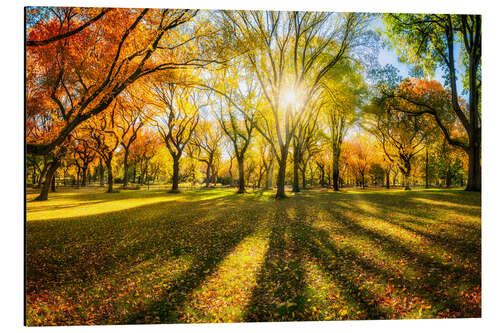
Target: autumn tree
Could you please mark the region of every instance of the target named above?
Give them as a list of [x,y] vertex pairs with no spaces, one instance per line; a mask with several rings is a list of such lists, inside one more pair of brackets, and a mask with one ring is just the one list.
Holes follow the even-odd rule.
[[[129,158],[131,146],[133,145],[137,138],[140,131],[147,122],[147,115],[146,104],[144,100],[130,89],[117,99],[117,109],[116,132],[120,139],[120,146],[123,151],[123,187],[127,187],[129,178]],[[135,87],[138,91],[141,88]]]
[[108,186],[107,193],[113,193],[114,178],[113,169],[113,160],[115,153],[121,142],[116,129],[116,115],[118,103],[115,101],[111,107],[97,117],[89,119],[84,125],[83,129],[87,131],[92,141],[92,148],[102,159],[105,163],[107,171],[107,178]]
[[365,188],[366,186],[366,179],[367,173],[370,169],[370,168],[375,156],[375,153],[372,148],[374,145],[373,139],[369,136],[364,134],[358,133],[352,140],[348,145],[347,149],[344,153],[347,157],[347,162],[350,166],[357,174],[359,178],[360,187]]
[[[414,114],[427,114],[431,115],[445,137],[449,144],[461,148],[468,156],[468,178],[466,190],[475,191],[481,191],[481,52],[482,48],[481,37],[481,15],[419,14],[386,14],[384,18],[387,28],[387,35],[392,44],[399,54],[402,61],[413,65],[425,72],[432,74],[438,66],[444,70],[449,91],[434,89],[421,94],[414,90],[421,90],[427,83],[420,81],[408,81],[417,89],[401,90],[391,95],[398,100],[403,100],[404,104],[412,103],[412,108],[408,111]],[[461,103],[457,83],[459,76],[457,75],[460,57],[465,68],[465,73],[463,77],[463,85],[468,94],[468,103]],[[451,116],[456,117],[465,131],[465,140],[453,136],[445,120]],[[438,93],[440,102],[435,104]]]
[[410,190],[410,176],[412,169],[412,158],[425,148],[425,141],[432,129],[429,120],[425,117],[420,117],[403,112],[393,108],[390,100],[383,98],[374,101],[368,108],[375,118],[371,131],[381,143],[384,152],[388,160],[396,164],[404,176],[405,190]]
[[195,90],[191,87],[182,85],[182,82],[165,82],[162,77],[158,77],[158,79],[151,82],[151,89],[153,96],[153,105],[158,111],[154,119],[157,130],[171,155],[173,164],[172,185],[171,192],[178,192],[180,160],[185,148],[191,140],[199,121],[199,110],[203,105],[201,99],[201,92]]
[[[250,73],[244,73],[238,64],[234,63],[232,68],[227,69],[217,76],[215,88],[209,87],[219,95],[218,101],[213,108],[217,120],[224,133],[231,142],[234,155],[237,161],[238,167],[238,189],[237,193],[245,193],[245,180],[244,167],[245,155],[253,136],[255,125],[255,111],[258,107],[258,100],[256,82]],[[243,79],[239,78],[243,75]]]
[[326,106],[323,110],[323,117],[327,126],[326,134],[330,143],[332,154],[332,175],[333,187],[335,191],[339,191],[339,178],[340,158],[343,142],[349,128],[353,126],[356,120],[355,109],[360,104],[363,91],[363,85],[360,70],[357,65],[347,61],[345,61],[327,75],[322,83],[323,94],[322,98],[326,100]]
[[201,120],[196,129],[196,133],[193,138],[193,143],[197,148],[197,153],[196,158],[201,162],[205,164],[206,168],[205,175],[206,173],[205,183],[206,181],[206,187],[210,187],[210,182],[214,181],[216,163],[218,158],[220,158],[220,146],[222,142],[222,132],[218,126],[212,126],[212,124],[206,120]]
[[90,139],[84,131],[79,131],[79,133],[75,135],[72,141],[72,150],[74,154],[74,158],[75,164],[77,168],[77,185],[80,185],[84,187],[87,186],[88,178],[89,165],[93,162],[96,156],[95,150],[92,148]]
[[298,125],[305,117],[308,104],[316,93],[321,79],[354,47],[362,33],[367,16],[349,13],[334,15],[330,13],[254,11],[224,11],[227,32],[235,36],[234,44],[241,49],[248,64],[247,68],[256,74],[266,105],[258,112],[256,129],[270,143],[278,165],[277,190],[277,197],[286,197],[284,189],[287,162],[291,141]]

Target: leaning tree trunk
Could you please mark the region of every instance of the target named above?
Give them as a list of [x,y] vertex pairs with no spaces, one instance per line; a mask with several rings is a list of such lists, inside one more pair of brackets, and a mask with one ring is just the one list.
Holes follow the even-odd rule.
[[173,158],[173,166],[172,183],[171,192],[178,192],[179,176],[179,162],[180,156]]
[[242,194],[246,192],[245,185],[244,165],[244,159],[239,157],[238,159],[237,157],[238,167],[239,187],[237,193]]
[[277,189],[276,198],[286,198],[285,189],[286,166],[286,158],[281,157],[283,158],[279,161],[279,166],[277,180]]
[[44,162],[44,166],[40,173],[40,175],[38,179],[38,183],[37,187],[40,188],[45,177],[47,172],[49,163],[45,160]]
[[51,187],[52,181],[60,162],[57,158],[56,160],[52,161],[45,174],[45,178],[43,184],[42,182],[42,186],[41,191],[39,195],[35,200],[40,201],[44,201],[48,200],[48,194]]

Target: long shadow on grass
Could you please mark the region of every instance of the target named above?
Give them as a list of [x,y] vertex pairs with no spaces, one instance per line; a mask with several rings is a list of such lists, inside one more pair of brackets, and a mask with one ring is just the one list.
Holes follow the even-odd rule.
[[[162,322],[176,322],[176,310],[184,302],[186,293],[197,287],[217,266],[220,261],[245,237],[253,233],[264,210],[259,208],[260,202],[242,205],[242,200],[235,195],[230,194],[225,197],[202,201],[204,205],[200,207],[194,202],[173,202],[154,204],[139,208],[134,208],[119,212],[103,214],[97,217],[75,218],[60,221],[38,222],[27,226],[29,238],[27,253],[27,293],[37,294],[44,290],[49,292],[59,286],[69,288],[99,285],[110,279],[124,280],[137,274],[146,275],[143,271],[134,271],[134,267],[152,261],[157,266],[181,256],[190,256],[194,258],[194,262],[182,276],[177,279],[153,302],[125,319],[125,323],[148,322],[150,315],[159,316]],[[104,316],[96,322],[110,323]]]
[[[461,266],[441,262],[440,260],[423,253],[391,237],[380,232],[366,227],[346,214],[331,202],[323,201],[323,210],[331,215],[332,222],[340,224],[347,235],[354,235],[372,246],[376,245],[393,258],[393,262],[399,259],[408,260],[409,266],[419,272],[420,280],[415,280],[408,276],[403,275],[399,276],[394,275],[392,280],[395,285],[405,289],[406,293],[412,294],[431,303],[436,311],[442,311],[459,316],[478,316],[477,308],[464,305],[458,295],[453,293],[453,288],[465,283],[476,286],[480,285],[480,274],[476,271],[472,271]],[[359,218],[381,217],[359,209],[354,204],[347,208],[351,212],[359,213]],[[380,271],[374,273],[383,279],[387,279],[393,273]],[[316,248],[321,249],[328,248],[324,244]],[[345,253],[341,253],[340,257],[347,258]],[[345,204],[341,208],[346,209]],[[312,230],[308,234],[314,234]]]
[[257,278],[257,285],[253,291],[251,300],[246,309],[245,321],[252,322],[286,321],[311,320],[310,312],[306,311],[305,280],[302,251],[293,240],[293,221],[288,216],[287,211],[284,207],[282,202],[276,202],[269,244],[269,248]]
[[[313,205],[298,204],[297,207],[297,223],[294,223],[293,233],[293,237],[297,245],[307,253],[321,268],[326,273],[333,279],[338,287],[340,287],[342,296],[346,302],[361,312],[361,316],[356,316],[356,319],[386,319],[390,318],[390,312],[379,305],[379,296],[365,289],[361,288],[361,282],[359,274],[359,270],[374,274],[378,277],[384,279],[388,279],[392,274],[359,255],[353,250],[346,247],[342,247],[331,241],[330,235],[326,230],[318,229],[313,227],[314,217],[311,218],[311,210]],[[314,208],[313,212],[319,211]]]
[[[189,269],[173,280],[168,288],[163,289],[160,294],[151,302],[145,305],[142,309],[131,314],[121,322],[126,323],[149,323],[153,322],[168,323],[183,322],[182,311],[186,304],[188,295],[196,289],[217,269],[219,265],[238,245],[244,238],[254,233],[265,215],[265,209],[260,209],[256,206],[246,207],[238,206],[231,200],[234,198],[223,198],[212,201],[219,211],[210,220],[205,222],[204,228],[212,231],[198,235],[199,241],[194,243],[191,238],[189,242],[189,250],[178,254],[183,254],[187,252],[195,257]],[[228,220],[226,214],[228,210],[236,213]],[[231,226],[227,227],[221,224],[231,222]],[[192,232],[200,232],[202,230],[192,230]]]

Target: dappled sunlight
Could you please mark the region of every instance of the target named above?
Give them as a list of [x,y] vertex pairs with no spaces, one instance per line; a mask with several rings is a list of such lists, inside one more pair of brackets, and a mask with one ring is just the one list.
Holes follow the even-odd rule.
[[480,206],[464,204],[459,204],[447,201],[441,201],[433,200],[425,198],[412,198],[412,200],[423,203],[432,205],[443,206],[449,208],[458,208],[473,209],[480,210],[481,208]]
[[260,232],[259,234],[253,235],[246,238],[226,257],[215,271],[204,282],[202,286],[194,291],[188,298],[186,308],[183,310],[182,321],[189,322],[239,322],[244,321],[244,310],[249,304],[252,294],[252,290],[256,287],[258,271],[263,262],[265,254],[268,250],[269,238],[268,240],[269,232]]
[[[198,190],[193,190],[186,193],[172,194],[165,190],[152,192],[144,191],[134,191],[135,197],[127,197],[120,193],[93,193],[98,199],[92,200],[88,195],[83,199],[76,195],[67,193],[56,194],[50,201],[27,201],[27,220],[30,221],[79,217],[94,215],[119,211],[163,202],[182,201],[184,202],[196,199],[198,201],[206,201],[223,197],[233,193],[229,191],[214,191],[207,193],[202,196],[191,192],[195,192]],[[144,194],[144,196],[137,196],[137,194]]]
[[[27,307],[30,323],[36,325],[56,323],[151,323],[310,320],[340,320],[394,318],[425,318],[478,316],[480,312],[480,215],[459,221],[454,207],[432,206],[412,199],[424,197],[424,193],[415,191],[398,195],[376,192],[361,194],[305,191],[287,199],[276,201],[271,198],[272,192],[256,192],[240,195],[231,190],[206,189],[171,194],[163,191],[145,192],[143,200],[161,200],[155,203],[138,205],[122,211],[70,218],[28,221],[27,276]],[[97,193],[54,196],[53,201],[72,200],[88,203],[107,195],[116,196],[109,204],[135,203],[141,191],[122,192],[113,194]],[[428,191],[424,198],[437,201],[456,196]]]

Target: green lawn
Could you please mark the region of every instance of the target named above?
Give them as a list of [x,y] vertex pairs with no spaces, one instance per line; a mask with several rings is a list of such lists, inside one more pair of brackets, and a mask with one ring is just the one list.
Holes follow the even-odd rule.
[[274,200],[271,192],[255,192],[239,196],[231,190],[194,190],[172,195],[165,190],[138,190],[107,194],[101,189],[52,194],[48,202],[33,202],[29,194],[27,206],[27,325],[56,325],[151,323],[323,320],[466,317],[481,317],[481,211],[480,194],[456,190],[340,192],[306,191],[284,200]]

